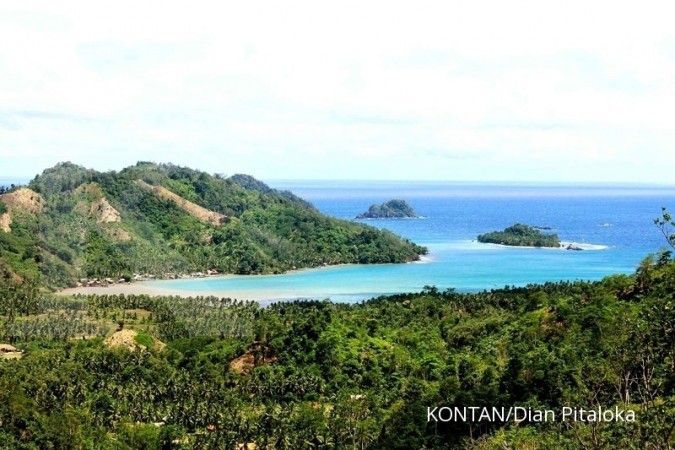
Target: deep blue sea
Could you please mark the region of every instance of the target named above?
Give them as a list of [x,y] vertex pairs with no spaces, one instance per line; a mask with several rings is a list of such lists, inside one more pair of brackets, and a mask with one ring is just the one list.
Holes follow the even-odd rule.
[[[372,204],[395,198],[406,199],[423,219],[366,220],[369,225],[390,230],[429,248],[429,258],[425,262],[404,264],[348,265],[298,271],[281,275],[257,276],[230,276],[193,280],[155,281],[153,287],[197,294],[216,294],[263,300],[298,298],[329,298],[335,301],[357,301],[381,294],[419,291],[426,285],[470,291],[558,280],[596,280],[610,274],[631,273],[643,258],[665,247],[665,241],[653,223],[663,205],[675,211],[675,187],[602,185],[590,186],[517,185],[513,184],[495,185],[460,183],[279,181],[270,183],[274,188],[287,189],[311,202],[323,213],[349,221]],[[598,245],[601,249],[578,251],[554,249],[516,248],[477,243],[475,239],[478,234],[504,228],[517,222],[550,227],[562,240]]]

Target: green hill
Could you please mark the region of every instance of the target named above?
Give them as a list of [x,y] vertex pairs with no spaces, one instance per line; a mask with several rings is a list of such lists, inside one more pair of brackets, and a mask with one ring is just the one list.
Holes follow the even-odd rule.
[[[644,261],[633,276],[616,275],[597,282],[563,282],[464,294],[430,288],[418,294],[402,294],[350,305],[325,302],[282,302],[269,307],[229,299],[102,295],[69,297],[25,291],[4,292],[0,284],[0,448],[18,449],[160,449],[311,448],[322,449],[670,449],[675,443],[673,424],[675,413],[674,327],[675,321],[675,265],[666,254]],[[516,407],[555,411],[555,421],[473,420],[427,420],[429,408]],[[589,410],[632,411],[634,422],[561,418],[565,406]]]
[[244,274],[277,273],[296,268],[345,263],[391,263],[415,260],[427,250],[389,232],[324,216],[307,202],[289,192],[275,190],[247,175],[237,175],[227,178],[169,164],[140,163],[117,172],[99,172],[68,163],[61,163],[36,176],[27,187],[2,195],[4,231],[0,229],[0,273],[22,278],[40,278],[44,284],[55,287],[73,284],[79,278],[128,278],[137,273],[159,276],[212,269],[220,272]]

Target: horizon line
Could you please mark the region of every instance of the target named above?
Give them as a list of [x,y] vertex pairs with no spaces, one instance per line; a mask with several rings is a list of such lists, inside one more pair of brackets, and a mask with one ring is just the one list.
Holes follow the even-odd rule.
[[258,178],[266,182],[277,182],[281,183],[300,182],[354,182],[375,183],[379,182],[384,183],[431,183],[436,184],[440,183],[459,184],[483,184],[506,185],[547,185],[552,186],[557,185],[602,186],[631,186],[662,187],[675,188],[675,183],[634,181],[619,181],[557,180],[510,180],[506,179],[492,180],[475,180],[427,179],[374,179],[356,178],[352,179],[344,178]]

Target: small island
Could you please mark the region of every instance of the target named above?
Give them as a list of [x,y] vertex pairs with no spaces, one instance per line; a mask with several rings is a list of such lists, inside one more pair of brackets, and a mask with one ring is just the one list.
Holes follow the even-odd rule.
[[527,225],[518,223],[509,227],[502,231],[496,231],[482,234],[477,237],[478,242],[485,243],[491,243],[512,246],[545,247],[550,247],[557,248],[561,247],[561,243],[557,234],[546,234],[542,232],[534,227]]
[[417,218],[418,216],[411,206],[404,200],[393,199],[382,204],[376,205],[371,205],[367,211],[358,215],[355,219],[396,218]]

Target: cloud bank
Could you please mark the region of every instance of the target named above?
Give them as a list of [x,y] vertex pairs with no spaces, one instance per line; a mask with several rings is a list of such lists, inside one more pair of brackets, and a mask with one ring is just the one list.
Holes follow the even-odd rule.
[[246,172],[262,178],[607,181],[671,183],[675,164],[675,48],[674,7],[667,2],[434,2],[219,2],[73,2],[26,2],[0,6],[0,164],[3,176],[28,176],[63,159],[99,169],[117,169],[141,160],[168,161],[222,173]]

